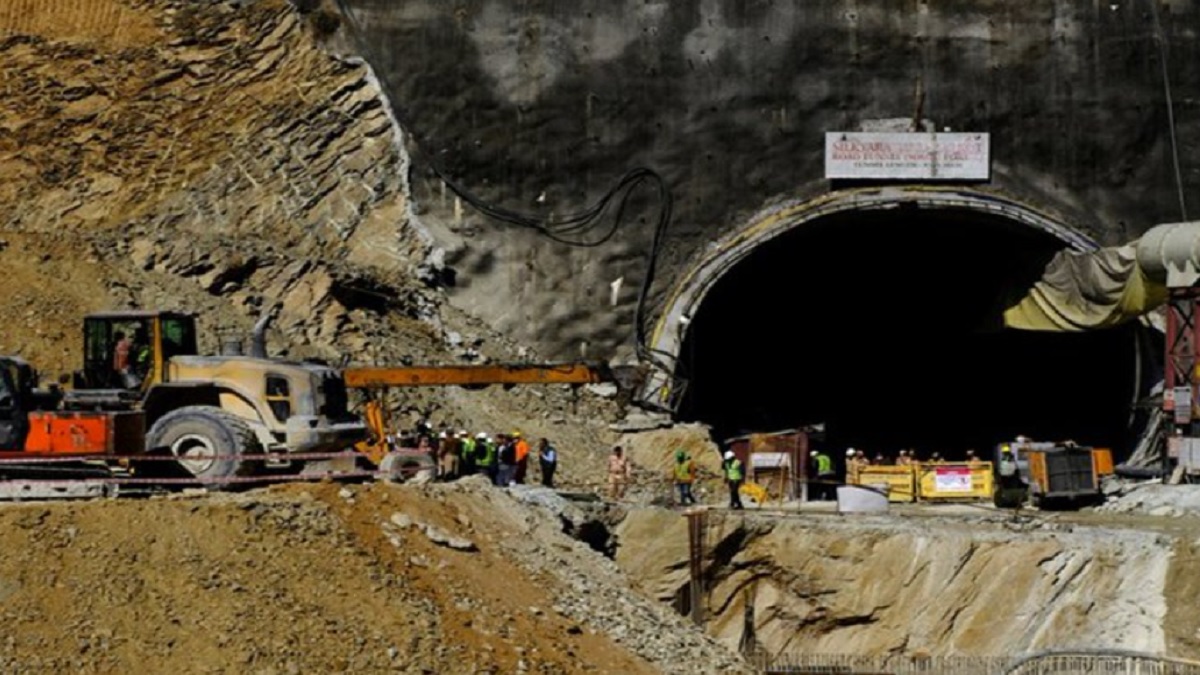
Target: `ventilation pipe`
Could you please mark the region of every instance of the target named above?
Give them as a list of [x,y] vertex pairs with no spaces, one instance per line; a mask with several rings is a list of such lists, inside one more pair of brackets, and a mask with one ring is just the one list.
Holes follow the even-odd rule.
[[1190,287],[1200,280],[1200,221],[1184,222],[1158,225],[1145,232],[1137,243],[1137,263],[1149,278],[1172,287]]

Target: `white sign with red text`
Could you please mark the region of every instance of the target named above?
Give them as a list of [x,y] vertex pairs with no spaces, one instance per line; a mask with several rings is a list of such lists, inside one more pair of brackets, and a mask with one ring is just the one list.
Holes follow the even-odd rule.
[[972,488],[971,473],[969,467],[935,467],[935,491],[940,492],[970,492]]
[[990,176],[990,141],[988,133],[915,133],[827,132],[825,146],[825,173],[827,179],[871,179],[988,180]]

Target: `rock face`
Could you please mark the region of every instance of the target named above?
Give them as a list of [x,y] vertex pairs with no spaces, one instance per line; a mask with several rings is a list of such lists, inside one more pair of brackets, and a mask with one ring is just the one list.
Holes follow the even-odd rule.
[[[89,311],[138,307],[198,312],[202,353],[214,353],[227,337],[245,338],[263,311],[280,308],[267,334],[270,354],[379,365],[539,358],[488,324],[444,306],[437,252],[419,225],[408,192],[408,159],[377,80],[363,60],[338,47],[337,16],[315,2],[224,1],[15,0],[0,4],[0,69],[7,83],[0,118],[0,260],[6,279],[0,298],[0,354],[22,354],[49,379],[81,367],[81,317]],[[393,395],[398,424],[431,423],[493,433],[519,428],[532,438],[549,435],[565,455],[559,481],[598,480],[587,451],[610,440],[604,425],[617,406],[597,394],[560,387],[518,388],[511,391],[409,390]],[[568,409],[587,421],[587,426],[566,424]]]
[[[1017,199],[1100,241],[1125,241],[1155,223],[1181,220],[1179,191],[1193,195],[1200,184],[1197,56],[1200,5],[1085,4],[1066,2],[1020,5],[994,0],[869,7],[857,2],[749,3],[720,0],[525,3],[514,0],[469,0],[450,7],[434,2],[343,1],[363,26],[369,54],[422,152],[414,193],[447,254],[458,274],[454,300],[530,342],[573,356],[585,342],[597,354],[626,342],[653,232],[654,194],[641,195],[636,215],[608,243],[586,251],[555,245],[527,230],[499,225],[446,196],[427,170],[432,164],[481,196],[507,207],[544,215],[568,213],[603,194],[627,169],[641,165],[657,168],[674,190],[674,219],[664,249],[656,290],[668,288],[709,242],[747,224],[752,214],[779,199],[816,197],[838,186],[824,180],[824,134],[921,119],[920,127],[991,134],[992,176],[981,188]],[[1175,107],[1175,150],[1166,109],[1168,87]],[[1177,148],[1183,185],[1177,185],[1172,163]],[[620,280],[614,306],[608,292]]]
[[[82,16],[75,3],[19,1],[0,13],[0,67],[10,78],[0,121],[0,201],[13,206],[0,215],[0,227],[14,243],[5,258],[17,272],[3,309],[19,313],[22,290],[39,272],[64,280],[55,286],[68,310],[46,322],[74,336],[80,311],[131,304],[206,311],[212,325],[243,329],[266,307],[282,306],[277,324],[302,351],[327,357],[365,343],[373,314],[388,309],[413,318],[421,314],[419,271],[429,245],[411,224],[405,182],[406,159],[376,83],[364,63],[332,57],[318,45],[317,25],[282,0],[248,3],[148,2],[133,6],[111,0],[96,0]],[[42,354],[37,341],[16,331],[5,334],[3,349],[26,352],[46,368],[60,366],[61,353]],[[41,265],[22,275],[20,260],[32,255]]]
[[[771,654],[788,653],[1011,656],[1047,648],[1117,647],[1187,656],[1195,655],[1194,640],[1177,639],[1197,627],[1195,615],[1182,606],[1177,579],[1194,567],[1190,555],[1176,555],[1177,547],[1189,544],[1155,532],[1048,524],[1014,530],[1003,522],[940,518],[864,517],[832,520],[816,516],[793,518],[754,516],[722,518],[714,512],[707,527],[709,632],[733,647],[742,639],[746,602],[753,604],[757,642]],[[688,588],[687,526],[680,514],[646,509],[632,511],[619,528],[618,564],[641,581],[648,592],[668,602]]]

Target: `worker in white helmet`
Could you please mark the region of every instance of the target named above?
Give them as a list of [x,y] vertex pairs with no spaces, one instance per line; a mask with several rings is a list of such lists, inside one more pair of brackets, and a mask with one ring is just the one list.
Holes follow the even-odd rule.
[[810,468],[809,475],[814,481],[815,490],[810,491],[815,499],[823,501],[831,499],[836,478],[832,459],[822,450],[812,450],[810,454]]
[[733,451],[726,451],[724,455],[724,459],[722,467],[729,491],[730,509],[741,510],[744,508],[740,498],[740,488],[744,479],[744,468],[742,462],[738,459]]
[[846,468],[846,482],[849,484],[858,484],[860,471],[863,465],[859,456],[859,451],[852,447],[846,449],[846,458],[845,462]]

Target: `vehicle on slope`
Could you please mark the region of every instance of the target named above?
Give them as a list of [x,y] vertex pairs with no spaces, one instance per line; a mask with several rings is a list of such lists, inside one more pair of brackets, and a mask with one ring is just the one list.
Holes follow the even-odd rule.
[[117,454],[170,453],[187,472],[207,483],[217,484],[264,467],[284,468],[296,465],[287,459],[266,462],[252,456],[267,453],[305,454],[343,451],[369,435],[365,424],[350,412],[344,383],[339,370],[320,363],[290,361],[266,356],[264,334],[269,315],[256,324],[249,356],[234,348],[215,356],[198,355],[194,314],[159,311],[118,311],[87,315],[83,324],[84,368],[74,373],[69,389],[36,393],[33,369],[19,359],[5,356],[11,386],[22,392],[21,403],[5,412],[10,435],[1,450],[28,454]]

